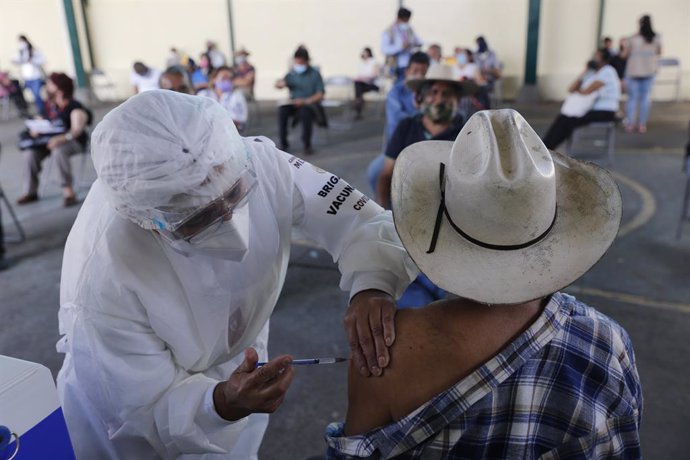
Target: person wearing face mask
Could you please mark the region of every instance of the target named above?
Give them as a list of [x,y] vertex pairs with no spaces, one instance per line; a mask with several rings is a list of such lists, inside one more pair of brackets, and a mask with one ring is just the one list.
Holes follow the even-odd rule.
[[219,68],[215,69],[211,75],[210,84],[213,89],[209,88],[199,92],[198,96],[208,97],[219,103],[230,115],[239,132],[243,134],[248,118],[248,109],[246,100],[242,92],[238,91],[234,88],[233,79],[234,75],[232,69],[226,66],[222,66]]
[[[339,286],[352,294],[345,321],[354,366],[366,375],[380,376],[388,363],[388,346],[394,343],[394,302],[417,272],[397,237],[391,215],[340,178],[280,150],[266,137],[242,138],[227,112],[211,99],[155,89],[133,97],[106,115],[92,135],[92,154],[97,176],[66,242],[60,290],[60,338],[57,349],[66,356],[57,378],[59,396],[77,458],[93,459],[192,458],[255,459],[271,412],[279,408],[294,376],[289,354],[267,359],[268,322],[286,278],[293,226],[326,249],[337,263],[342,276]],[[259,368],[257,361],[269,361]]]
[[579,102],[578,107],[566,109],[565,103],[561,112],[549,128],[543,138],[544,143],[549,150],[554,150],[571,135],[575,128],[599,121],[614,121],[619,105],[621,94],[621,83],[615,69],[609,64],[611,57],[607,50],[603,48],[595,52],[593,58],[587,62],[585,69],[571,85],[568,90]]
[[[192,85],[188,71],[183,66],[176,65],[168,68],[160,75],[159,84],[160,89],[169,90],[186,94],[193,94]],[[188,67],[194,67],[195,65],[193,60],[189,59]]]
[[457,80],[474,82],[479,86],[480,90],[475,94],[471,96],[463,96],[459,103],[459,111],[466,120],[474,113],[479,110],[485,110],[488,106],[488,99],[484,89],[487,82],[482,75],[479,65],[474,62],[474,54],[467,48],[455,47],[455,64],[453,67],[453,75]]
[[357,75],[354,80],[354,86],[355,94],[354,107],[356,115],[355,120],[362,120],[362,113],[364,106],[364,100],[363,95],[368,92],[373,91],[378,91],[377,81],[380,76],[380,67],[373,55],[371,48],[365,46],[360,55],[361,60],[358,69]]
[[189,71],[193,92],[195,93],[203,89],[208,88],[209,82],[209,78],[214,68],[211,63],[211,57],[206,53],[201,53],[198,66],[190,59],[188,62],[188,73]]
[[288,134],[288,121],[290,117],[294,117],[302,123],[302,141],[304,154],[309,155],[313,153],[312,144],[312,124],[315,122],[321,126],[327,126],[325,113],[320,103],[323,99],[325,91],[322,77],[318,70],[310,66],[310,57],[306,48],[299,46],[294,54],[292,68],[284,78],[277,81],[274,86],[278,89],[289,88],[290,96],[287,102],[280,105],[278,115],[280,143],[280,148],[285,151],[289,151]]
[[12,61],[12,63],[20,66],[20,72],[21,76],[24,81],[24,87],[30,89],[33,96],[36,107],[39,114],[43,114],[45,109],[43,99],[41,95],[41,88],[44,84],[44,72],[42,66],[44,62],[44,58],[42,53],[32,45],[26,35],[19,35],[18,40],[18,51],[16,56]]
[[[377,180],[376,201],[386,209],[390,209],[390,200],[391,182],[396,159],[407,146],[426,140],[455,140],[465,121],[456,115],[458,101],[461,96],[474,94],[479,88],[470,81],[461,82],[454,80],[451,67],[439,64],[430,66],[425,77],[407,80],[407,86],[415,93],[415,102],[419,105],[420,113],[402,120],[397,126],[386,148],[383,168]],[[424,275],[420,274],[406,290],[398,301],[399,308],[419,307],[444,297],[446,293],[436,286]]]
[[494,50],[489,48],[487,41],[482,35],[476,38],[477,49],[474,55],[474,59],[479,68],[482,77],[485,82],[481,90],[477,96],[484,108],[490,109],[490,95],[494,90],[496,81],[500,79],[502,74],[502,64],[498,59]]
[[[61,178],[63,190],[63,205],[67,207],[77,204],[77,198],[74,190],[70,156],[84,151],[88,139],[87,126],[92,123],[92,112],[74,98],[74,84],[72,79],[64,73],[51,73],[46,84],[48,100],[44,114],[44,118],[50,120],[52,126],[63,132],[49,138],[45,144],[36,143],[33,147],[25,150],[26,160],[24,175],[24,179],[26,191],[16,202],[21,206],[38,200],[39,179],[42,162],[51,155],[57,165]],[[30,132],[30,136],[35,139],[41,139],[40,133]]]
[[248,57],[250,54],[246,49],[242,48],[235,53],[235,62],[233,84],[235,88],[243,92],[246,99],[250,100],[254,100],[254,87],[256,76],[256,71],[254,66],[248,62]]
[[[414,101],[414,93],[406,86],[406,81],[422,78],[425,76],[430,64],[430,58],[425,52],[415,52],[411,57],[407,68],[405,72],[405,79],[396,83],[391,89],[386,97],[386,114],[385,137],[386,146],[401,119],[402,120],[418,113],[418,108]],[[385,156],[382,152],[372,160],[367,169],[367,178],[373,192],[376,193],[376,185],[384,165],[385,161]]]
[[411,55],[423,45],[422,41],[415,33],[409,23],[412,13],[409,9],[403,7],[398,10],[396,21],[383,32],[381,40],[381,50],[386,58],[386,67],[391,71],[398,81],[403,80],[405,75],[405,70],[408,66]]

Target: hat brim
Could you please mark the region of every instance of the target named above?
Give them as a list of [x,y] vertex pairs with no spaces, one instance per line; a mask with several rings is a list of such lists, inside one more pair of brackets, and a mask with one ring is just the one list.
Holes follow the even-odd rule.
[[453,141],[422,141],[406,148],[397,159],[393,174],[391,194],[394,222],[402,243],[421,271],[442,289],[462,297],[488,304],[515,304],[544,297],[567,286],[579,278],[600,259],[615,239],[620,223],[622,208],[621,194],[610,173],[595,165],[574,160],[557,152],[550,151],[555,165],[557,196],[557,214],[553,227],[545,237],[534,245],[519,250],[498,250],[481,247],[467,240],[453,229],[444,215],[434,252],[427,255],[440,203],[439,166],[441,162],[448,164]]
[[432,84],[436,82],[440,82],[450,84],[454,86],[460,94],[462,96],[468,96],[479,92],[480,86],[475,82],[471,80],[464,80],[436,79],[414,79],[410,80],[405,83],[408,88],[414,92],[417,92],[421,86],[427,83]]

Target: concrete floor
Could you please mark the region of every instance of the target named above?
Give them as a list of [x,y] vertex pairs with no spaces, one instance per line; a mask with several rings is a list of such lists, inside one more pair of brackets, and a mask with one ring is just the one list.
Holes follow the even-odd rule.
[[[616,174],[624,199],[624,216],[620,234],[603,260],[567,290],[621,323],[628,330],[634,345],[645,398],[642,429],[643,452],[647,459],[687,458],[685,445],[690,423],[690,356],[688,342],[690,323],[690,223],[679,241],[675,237],[685,179],[681,169],[683,147],[687,141],[690,103],[655,103],[646,135],[617,132],[615,165],[610,168]],[[25,243],[7,245],[12,267],[0,274],[0,354],[43,363],[56,375],[63,357],[55,352],[62,248],[79,207],[62,209],[59,189],[55,182],[48,187],[47,196],[37,203],[15,209],[29,237]],[[341,322],[348,296],[337,288],[339,273],[326,252],[301,244],[293,246],[292,260],[285,286],[272,319],[270,349],[272,354],[290,353],[298,357],[321,356],[347,356],[348,350]],[[260,453],[263,459],[303,459],[324,453],[323,430],[329,422],[343,419],[346,408],[346,365],[301,367],[283,406],[273,415]],[[370,106],[366,119],[350,126],[337,120],[328,136],[317,128],[315,141],[316,155],[307,159],[320,167],[344,177],[363,191],[369,192],[365,176],[366,166],[380,151],[382,126],[376,107]],[[13,202],[21,193],[22,157],[13,145],[21,124],[20,120],[0,121],[0,141],[4,148],[0,163],[0,182]],[[559,109],[557,104],[539,104],[517,107],[537,131],[543,133]],[[262,103],[261,120],[250,128],[250,134],[276,135],[274,106]],[[9,237],[15,232],[5,208],[2,220]],[[93,168],[87,163],[83,179],[93,179]],[[97,120],[101,118],[110,106],[96,107]],[[297,132],[292,145],[299,145]]]

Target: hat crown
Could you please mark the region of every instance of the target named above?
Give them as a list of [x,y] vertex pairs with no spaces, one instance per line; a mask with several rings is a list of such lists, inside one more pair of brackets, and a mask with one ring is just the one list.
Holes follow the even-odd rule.
[[425,80],[456,80],[453,75],[453,71],[451,67],[443,64],[431,64],[425,76]]
[[556,181],[554,164],[549,152],[539,137],[519,113],[511,109],[478,112],[469,119],[454,142],[446,170],[445,191],[445,206],[452,221],[468,235],[476,240],[493,245],[521,245],[539,237],[549,229],[555,218],[556,202]]

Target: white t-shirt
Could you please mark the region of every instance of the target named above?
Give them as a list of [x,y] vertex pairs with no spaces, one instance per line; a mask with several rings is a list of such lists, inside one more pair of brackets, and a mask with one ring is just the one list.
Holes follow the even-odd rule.
[[219,98],[213,90],[206,89],[198,93],[199,96],[211,98],[220,104],[230,115],[234,122],[241,124],[246,123],[248,118],[248,109],[246,100],[241,91],[232,91],[229,93],[222,93]]
[[583,78],[581,88],[585,88],[595,81],[599,81],[603,83],[603,87],[598,90],[598,96],[590,110],[603,111],[617,111],[619,107],[619,102],[621,95],[621,91],[620,80],[614,68],[609,65],[605,65],[596,72],[592,71],[586,73]]
[[142,76],[136,73],[137,72],[132,72],[130,78],[132,85],[136,87],[139,93],[145,92],[150,90],[159,89],[159,80],[161,72],[155,69],[150,68],[148,73],[146,75]]
[[475,80],[479,71],[479,66],[475,63],[466,63],[462,68],[457,65],[453,66],[453,75],[457,80],[461,80],[466,79]]
[[365,60],[361,60],[359,64],[357,77],[361,80],[372,82],[378,77],[378,64],[373,57]]

